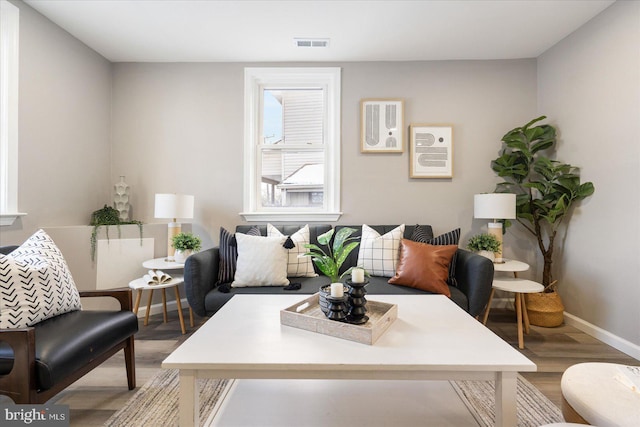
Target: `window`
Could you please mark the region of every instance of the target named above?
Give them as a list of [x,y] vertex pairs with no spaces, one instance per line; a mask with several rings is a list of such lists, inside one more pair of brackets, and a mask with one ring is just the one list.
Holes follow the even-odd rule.
[[17,217],[25,214],[19,214],[17,209],[18,171],[18,65],[19,9],[5,0],[0,0],[0,225],[11,225]]
[[248,221],[334,221],[339,218],[340,126],[340,68],[245,68],[245,116],[244,211],[240,214]]

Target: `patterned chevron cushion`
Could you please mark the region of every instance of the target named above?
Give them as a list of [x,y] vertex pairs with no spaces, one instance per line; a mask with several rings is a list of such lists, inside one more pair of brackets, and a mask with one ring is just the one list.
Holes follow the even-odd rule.
[[81,309],[80,297],[65,260],[61,252],[50,237],[43,230],[39,230],[33,235],[21,246],[8,255],[0,255],[0,328],[22,328],[36,324],[44,320],[60,314]]

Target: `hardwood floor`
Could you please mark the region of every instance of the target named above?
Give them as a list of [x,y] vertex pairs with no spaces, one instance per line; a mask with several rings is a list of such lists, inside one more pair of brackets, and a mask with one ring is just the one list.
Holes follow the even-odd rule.
[[[561,403],[560,378],[566,368],[576,363],[597,361],[636,365],[640,365],[639,361],[595,339],[571,326],[564,325],[556,328],[545,328],[532,326],[530,334],[525,336],[525,349],[521,352],[538,365],[538,371],[534,373],[522,374],[559,407]],[[70,409],[71,426],[80,426],[85,427],[100,426],[138,390],[128,391],[123,356],[118,354],[90,373],[53,399],[51,403],[69,405]],[[195,328],[189,328],[186,335],[181,335],[177,312],[169,312],[169,323],[163,323],[161,315],[152,316],[149,325],[145,327],[140,321],[140,331],[136,336],[136,366],[138,387],[142,386],[160,367],[161,361],[183,342]],[[514,311],[506,309],[492,309],[487,326],[517,349],[517,334]],[[196,327],[207,319],[195,317]],[[185,309],[185,319],[189,315]]]
[[[605,362],[632,365],[640,365],[640,361],[633,358],[571,326],[564,325],[554,328],[531,326],[529,335],[525,335],[524,342],[526,348],[520,351],[537,365],[537,372],[521,374],[540,390],[555,404],[560,408],[562,399],[560,385],[562,373],[570,366],[578,363],[589,362]],[[491,309],[487,326],[495,333],[517,349],[518,345],[517,330],[515,319],[515,312],[507,309]]]

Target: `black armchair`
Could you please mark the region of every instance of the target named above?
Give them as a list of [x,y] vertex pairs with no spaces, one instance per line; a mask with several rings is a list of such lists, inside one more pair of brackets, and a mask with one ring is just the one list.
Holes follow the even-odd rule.
[[[0,393],[9,397],[17,404],[40,404],[47,401],[109,358],[120,350],[124,350],[128,387],[130,391],[136,386],[135,373],[134,335],[138,330],[137,316],[132,312],[132,293],[129,288],[101,291],[90,291],[80,292],[80,297],[113,297],[120,303],[120,311],[79,310],[59,315],[41,322],[31,327],[19,329],[0,329]],[[0,247],[0,253],[7,254],[17,247]]]

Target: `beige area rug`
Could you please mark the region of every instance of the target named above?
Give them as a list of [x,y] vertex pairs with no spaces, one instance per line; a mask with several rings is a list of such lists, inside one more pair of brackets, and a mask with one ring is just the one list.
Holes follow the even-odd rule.
[[[178,376],[176,370],[161,370],[152,378],[117,412],[104,425],[109,427],[178,426]],[[563,421],[560,410],[527,380],[519,376],[517,387],[518,427],[536,427],[550,423]],[[493,382],[477,381],[452,381],[451,384],[480,426],[487,427],[494,425],[494,386]],[[203,380],[199,380],[201,425],[205,425],[209,416],[220,404],[219,399],[227,393],[231,382],[227,380]]]

